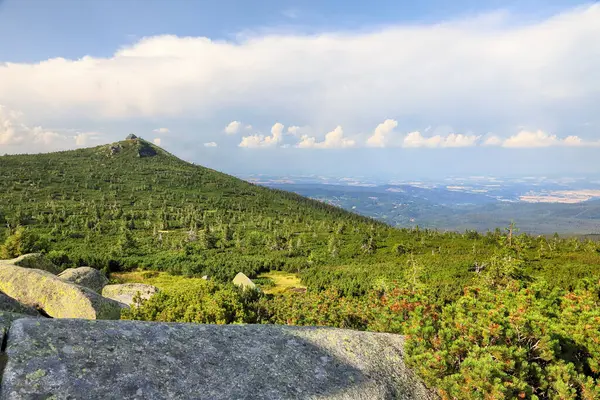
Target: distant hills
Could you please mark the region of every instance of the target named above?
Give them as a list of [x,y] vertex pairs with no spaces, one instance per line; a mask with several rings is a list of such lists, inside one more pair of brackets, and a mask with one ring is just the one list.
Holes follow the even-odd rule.
[[[518,196],[508,190],[499,191],[496,197],[489,194],[446,189],[446,187],[434,187],[428,188],[409,185],[354,186],[311,183],[296,184],[266,183],[270,187],[292,191],[301,195],[316,199],[399,227],[415,227],[455,231],[474,230],[482,232],[509,225],[513,220],[521,231],[533,234],[552,234],[556,232],[563,234],[600,234],[600,200],[590,200],[572,204],[558,203],[534,203],[518,201]],[[501,194],[505,199],[498,198]]]

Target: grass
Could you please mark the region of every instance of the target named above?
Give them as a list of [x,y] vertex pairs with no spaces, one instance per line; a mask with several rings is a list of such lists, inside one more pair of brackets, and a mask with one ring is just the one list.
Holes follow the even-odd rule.
[[275,283],[273,287],[265,288],[263,292],[270,294],[281,294],[287,292],[292,289],[306,289],[306,286],[302,285],[300,278],[296,274],[280,271],[270,271],[270,272],[259,275],[259,278],[266,278],[271,280]]
[[201,278],[192,278],[181,276],[172,275],[166,272],[148,271],[132,271],[134,272],[111,273],[111,283],[119,284],[122,283],[140,283],[152,285],[163,291],[173,291],[187,287],[200,286],[204,285],[207,282]]

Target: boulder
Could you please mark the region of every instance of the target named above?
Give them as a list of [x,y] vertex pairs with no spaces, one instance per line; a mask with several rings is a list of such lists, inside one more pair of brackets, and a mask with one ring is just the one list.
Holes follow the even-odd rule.
[[11,264],[19,266],[25,268],[37,269],[46,271],[56,275],[62,271],[59,267],[55,265],[43,255],[38,253],[34,253],[30,254],[27,254],[11,260],[0,260],[0,265],[4,263],[7,264]]
[[39,314],[35,308],[22,304],[18,301],[11,297],[1,292],[0,293],[0,312],[7,312],[23,314],[35,316],[39,316]]
[[221,325],[175,324],[127,321],[40,320],[22,319],[13,322],[8,337],[6,352],[8,358],[0,391],[0,398],[21,399],[54,398],[91,399],[214,399],[430,399],[435,398],[403,363],[403,336],[317,327],[295,327],[271,325]]
[[98,293],[101,293],[104,286],[108,284],[108,280],[101,271],[90,267],[80,267],[78,268],[71,268],[64,271],[58,275],[59,278],[65,281],[80,285],[90,289]]
[[0,291],[20,302],[31,307],[41,310],[50,317],[57,318],[111,319],[120,319],[120,309],[118,302],[104,298],[90,289],[63,281],[56,276],[46,271],[24,268],[4,262],[0,266]]
[[146,300],[155,294],[160,290],[154,286],[145,284],[135,283],[126,283],[124,284],[118,284],[108,285],[103,288],[102,293],[103,296],[121,303],[130,306],[134,303],[133,298],[139,292],[141,299]]
[[246,275],[241,272],[239,272],[235,277],[232,282],[233,282],[233,284],[244,289],[254,289],[257,287],[256,286]]

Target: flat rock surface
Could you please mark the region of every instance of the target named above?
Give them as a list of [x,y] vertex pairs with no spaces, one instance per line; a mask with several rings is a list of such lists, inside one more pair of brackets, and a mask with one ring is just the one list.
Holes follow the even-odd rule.
[[12,322],[7,349],[8,360],[0,391],[0,399],[326,399],[428,399],[432,396],[405,366],[402,360],[403,336],[351,331],[330,328],[277,326],[273,325],[211,325],[154,323],[131,321],[103,321],[31,319],[22,319]]

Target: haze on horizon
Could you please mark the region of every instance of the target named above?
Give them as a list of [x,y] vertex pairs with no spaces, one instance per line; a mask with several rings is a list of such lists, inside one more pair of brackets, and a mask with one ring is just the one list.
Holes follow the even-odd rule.
[[130,132],[151,140],[183,159],[234,174],[306,174],[384,176],[436,178],[452,175],[599,175],[597,156],[600,146],[600,4],[561,0],[491,1],[424,1],[417,4],[389,1],[371,5],[361,2],[265,1],[258,5],[229,0],[216,3],[180,1],[133,1],[6,0],[0,3],[0,36],[11,39],[0,44],[0,153],[33,153],[97,145],[123,139]]

